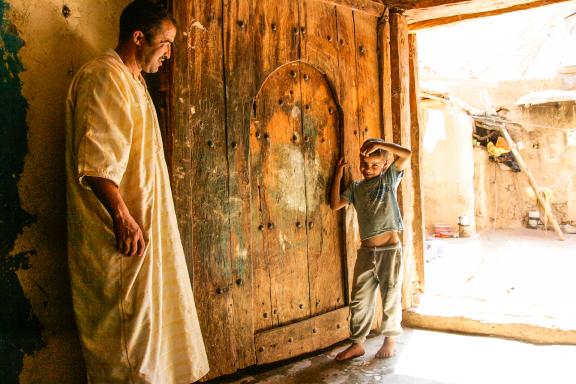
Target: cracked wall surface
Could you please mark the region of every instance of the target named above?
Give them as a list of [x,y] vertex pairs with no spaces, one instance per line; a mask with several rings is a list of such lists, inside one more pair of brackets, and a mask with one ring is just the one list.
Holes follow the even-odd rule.
[[0,43],[4,64],[0,69],[0,144],[2,148],[0,154],[0,205],[1,234],[0,280],[0,382],[4,384],[21,383],[81,383],[85,381],[85,371],[75,328],[68,282],[66,254],[65,177],[64,162],[64,102],[70,80],[81,65],[107,48],[116,46],[119,13],[129,0],[101,1],[87,0],[55,1],[0,0],[1,39]]

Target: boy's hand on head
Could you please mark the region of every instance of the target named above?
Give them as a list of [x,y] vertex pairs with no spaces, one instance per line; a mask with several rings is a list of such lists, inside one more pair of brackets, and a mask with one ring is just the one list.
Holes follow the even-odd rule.
[[378,142],[368,142],[364,143],[360,150],[360,154],[363,156],[367,156],[378,149]]

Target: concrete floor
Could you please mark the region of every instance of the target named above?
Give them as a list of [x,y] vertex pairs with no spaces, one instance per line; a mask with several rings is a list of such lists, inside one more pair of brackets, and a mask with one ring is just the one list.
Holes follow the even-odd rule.
[[576,384],[576,346],[538,346],[504,339],[485,337],[460,335],[420,330],[406,329],[404,334],[398,340],[396,357],[385,360],[374,359],[374,355],[383,341],[380,336],[369,338],[366,344],[367,354],[347,362],[336,362],[334,358],[337,352],[343,348],[345,344],[338,345],[323,353],[312,357],[307,357],[270,369],[259,368],[259,373],[247,372],[243,375],[212,381],[216,383],[253,384],[365,384],[385,383],[390,384],[454,384],[458,383],[475,384],[549,384]]

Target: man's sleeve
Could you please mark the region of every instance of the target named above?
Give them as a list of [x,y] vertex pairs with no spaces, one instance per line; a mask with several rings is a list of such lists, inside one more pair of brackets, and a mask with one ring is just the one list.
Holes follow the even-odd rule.
[[130,95],[126,87],[121,74],[108,71],[99,71],[85,74],[80,80],[77,87],[75,109],[74,116],[77,166],[78,178],[82,186],[89,188],[83,180],[85,176],[105,178],[119,185],[121,181],[127,165],[130,151],[133,125],[130,113]]

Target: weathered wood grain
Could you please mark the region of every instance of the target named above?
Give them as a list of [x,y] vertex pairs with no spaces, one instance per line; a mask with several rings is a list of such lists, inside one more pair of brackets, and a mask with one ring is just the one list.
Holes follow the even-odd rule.
[[[174,14],[181,27],[175,48],[178,68],[174,89],[175,99],[178,106],[175,123],[174,159],[178,163],[173,173],[177,206],[187,259],[193,262],[193,287],[197,303],[198,314],[206,345],[211,370],[208,377],[213,377],[232,372],[235,368],[227,362],[236,360],[235,348],[229,348],[234,342],[232,331],[230,283],[231,269],[229,249],[228,174],[226,151],[224,82],[222,63],[222,5],[220,1],[211,0],[203,2],[190,2],[185,5],[175,3]],[[194,28],[193,21],[198,21],[204,28]]]
[[412,225],[415,269],[415,274],[412,278],[412,301],[413,305],[418,305],[420,294],[424,292],[425,282],[424,266],[425,238],[425,225],[423,217],[423,196],[421,176],[422,166],[422,139],[421,128],[418,72],[417,39],[416,34],[409,34],[409,69],[410,81],[409,85],[411,118],[410,121],[410,138],[412,154],[411,161],[411,165],[413,185],[413,221]]
[[[356,57],[357,89],[357,108],[359,145],[361,146],[366,139],[370,138],[383,137],[383,133],[381,125],[381,105],[379,87],[379,71],[377,31],[378,29],[378,20],[374,17],[358,12],[353,12],[355,39],[355,48],[354,53]],[[374,329],[379,328],[382,318],[382,303],[380,297],[380,291],[377,295],[374,320],[372,327]]]
[[[392,116],[394,142],[410,148],[410,133],[409,64],[408,30],[405,18],[400,12],[390,12],[390,32],[393,37],[390,44],[392,99]],[[402,234],[402,241],[404,256],[404,281],[402,295],[403,308],[411,307],[412,293],[412,283],[411,279],[414,266],[413,246],[412,242],[413,238],[412,224],[414,216],[413,203],[412,176],[411,169],[407,168],[404,172],[403,179],[399,187],[399,203],[403,218],[405,228]]]
[[224,21],[224,49],[223,54],[226,84],[226,138],[229,180],[230,228],[231,279],[233,307],[233,324],[232,333],[235,343],[231,347],[236,349],[236,361],[227,362],[239,369],[255,364],[254,333],[254,319],[252,315],[253,302],[252,253],[249,228],[252,227],[250,204],[251,200],[249,158],[250,144],[250,122],[253,99],[259,85],[253,75],[256,60],[253,41],[257,26],[254,17],[254,1],[233,0],[226,3]]
[[333,311],[290,325],[257,334],[255,340],[257,351],[257,358],[258,364],[265,364],[293,357],[329,346],[344,339],[349,336],[348,319],[348,308],[343,308],[338,310]]
[[326,75],[329,83],[336,93],[340,86],[338,53],[338,39],[337,30],[336,7],[330,4],[316,0],[299,0],[299,14],[301,29],[300,40],[301,52],[300,56],[301,60],[316,67]]
[[[269,249],[268,221],[267,205],[253,205],[257,199],[262,200],[266,198],[265,184],[253,183],[256,177],[263,179],[262,160],[264,155],[261,151],[259,141],[255,141],[255,129],[263,129],[267,120],[260,117],[266,114],[266,109],[261,109],[255,100],[252,119],[250,146],[251,157],[252,225],[252,255],[254,274],[253,314],[255,331],[270,328],[278,324],[285,313],[280,314],[276,294],[279,290],[272,284],[277,278],[276,272],[279,267],[276,263],[272,253],[277,251]],[[251,24],[255,56],[255,65],[252,73],[248,73],[243,76],[253,76],[258,89],[264,88],[267,77],[274,77],[270,74],[284,64],[294,61],[299,58],[300,36],[298,14],[298,3],[290,0],[282,0],[274,2],[258,2],[254,10],[253,20]],[[294,104],[300,96],[299,83],[292,77],[275,92],[286,94],[284,101],[290,100]],[[300,297],[301,301],[296,306],[303,316],[309,316],[309,297]],[[276,107],[280,112],[279,97],[274,96],[271,102],[276,104],[267,106],[269,113]],[[291,130],[301,130],[300,125],[293,125]],[[295,124],[293,120],[278,124]],[[286,119],[288,115],[279,113],[278,116]],[[260,158],[259,163],[253,161]],[[294,219],[293,226],[298,221]],[[263,224],[262,231],[258,229]],[[297,132],[300,137],[302,132]]]
[[[255,308],[254,316],[273,320],[268,326],[284,325],[310,316],[310,305],[309,300],[306,223],[306,194],[304,168],[304,156],[301,145],[303,138],[299,62],[294,62],[285,65],[270,75],[261,89],[255,101],[254,130],[251,134],[251,162],[253,198],[252,204],[259,208],[253,217],[253,234],[263,233],[267,263],[255,269],[255,279],[263,289],[269,284],[270,307]],[[256,330],[261,330],[266,321],[257,321]]]
[[[359,242],[353,208],[348,208],[345,217],[330,210],[327,203],[333,168],[339,156],[344,155],[353,166],[345,179],[360,178],[358,166],[359,145],[366,135],[377,136],[382,129],[378,112],[382,103],[378,89],[377,23],[370,10],[383,10],[383,6],[357,1],[280,0],[274,1],[209,0],[205,2],[174,3],[174,13],[181,28],[176,41],[172,98],[174,122],[171,172],[180,227],[212,370],[207,378],[214,378],[263,361],[272,361],[327,346],[348,336],[347,309],[350,282]],[[279,345],[264,358],[256,348],[258,341],[292,328],[302,340],[282,349]],[[316,332],[308,332],[303,324],[314,325]],[[359,131],[359,121],[369,132]],[[364,111],[357,111],[360,102]]]
[[291,0],[279,0],[271,1],[257,2],[257,6],[255,10],[253,26],[255,29],[253,44],[257,59],[253,75],[256,79],[257,84],[262,85],[268,75],[282,65],[299,59],[300,51],[300,28],[298,16],[298,2]]
[[377,18],[359,12],[354,12],[355,36],[355,46],[357,81],[358,117],[359,143],[362,144],[366,139],[376,137],[382,137],[380,121],[380,101],[379,86],[378,82],[379,74],[377,50]]
[[[343,140],[344,156],[349,163],[349,168],[344,177],[343,188],[354,179],[358,179],[362,176],[359,172],[359,149],[357,103],[357,88],[354,31],[354,23],[352,11],[340,7],[336,7],[339,53],[338,57],[339,69],[338,92],[343,119]],[[348,303],[351,291],[354,265],[356,260],[356,254],[359,244],[359,239],[355,209],[350,205],[345,208],[344,219],[346,246],[348,297]]]
[[379,83],[380,89],[382,136],[386,141],[393,141],[392,106],[391,64],[390,57],[390,41],[391,37],[390,32],[389,13],[388,8],[378,23],[378,35]]
[[335,98],[325,77],[312,66],[300,63],[300,75],[303,110],[303,139],[302,144],[305,161],[304,170],[306,185],[307,223],[306,228],[309,271],[309,282],[311,309],[311,315],[321,314],[345,306],[346,286],[344,278],[345,264],[342,219],[341,214],[330,209],[329,198],[334,165],[339,160],[341,149],[341,137],[338,110]]

